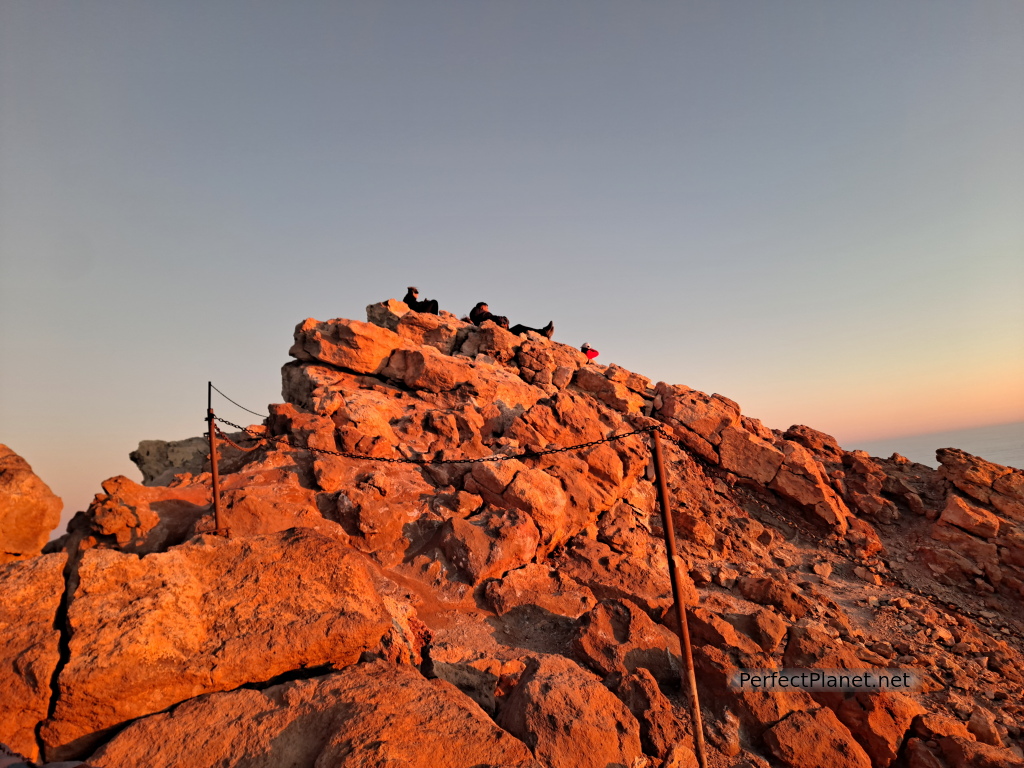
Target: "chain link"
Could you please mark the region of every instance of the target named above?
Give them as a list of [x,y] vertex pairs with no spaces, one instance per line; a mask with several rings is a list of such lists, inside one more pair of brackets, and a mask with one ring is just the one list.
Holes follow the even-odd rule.
[[[516,454],[496,454],[484,457],[460,459],[430,459],[407,457],[382,457],[296,445],[286,435],[276,436],[262,435],[215,415],[215,420],[251,436],[241,440],[266,441],[286,445],[290,447],[322,454],[357,460],[386,463],[422,465],[468,464],[516,460],[539,457],[583,449],[648,433],[657,430],[671,439],[660,425],[650,426],[596,440],[573,445],[535,451],[526,451]],[[247,449],[237,446],[241,451]],[[223,434],[221,430],[217,428],[218,433]]]

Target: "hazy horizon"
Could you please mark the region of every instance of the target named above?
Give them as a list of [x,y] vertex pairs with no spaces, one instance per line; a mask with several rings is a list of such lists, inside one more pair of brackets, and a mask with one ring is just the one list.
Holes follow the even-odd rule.
[[806,423],[844,443],[1024,420],[1024,42],[1024,4],[1000,0],[831,4],[539,2],[416,2],[263,4],[99,0],[58,4],[0,4],[0,441],[26,458],[73,510],[83,508],[111,474],[139,477],[126,456],[143,439],[181,439],[202,433],[207,379],[255,411],[278,400],[293,327],[305,318],[363,317],[366,304],[402,295],[410,283],[460,316],[478,301],[529,326],[555,321],[555,341],[593,344],[602,357],[650,377],[725,395],[773,428]]

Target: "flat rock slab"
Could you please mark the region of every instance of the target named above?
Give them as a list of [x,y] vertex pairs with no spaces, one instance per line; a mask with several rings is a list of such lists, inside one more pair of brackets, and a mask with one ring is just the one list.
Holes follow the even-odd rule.
[[93,749],[105,730],[200,695],[265,681],[292,670],[330,665],[337,669],[356,662],[362,652],[375,647],[392,622],[367,573],[363,557],[341,543],[305,528],[246,539],[198,538],[172,550],[141,558],[111,550],[86,551],[79,569],[80,582],[69,607],[70,659],[60,674],[58,702],[52,719],[40,731],[50,760],[77,758]]
[[46,718],[51,694],[51,679],[59,660],[59,633],[55,628],[55,620],[64,590],[63,570],[68,556],[64,553],[57,553],[0,566],[0,639],[0,726],[0,741],[26,757],[36,761],[39,752],[35,734],[36,726]]
[[337,674],[283,684],[262,690],[241,690],[204,696],[184,703],[168,713],[156,715],[132,724],[90,758],[89,764],[98,768],[134,768],[143,764],[151,768],[235,766],[239,768],[278,768],[282,766],[330,766],[338,768],[467,768],[484,765],[528,768],[537,765],[527,746],[496,726],[478,706],[447,682],[426,679],[413,668],[376,662],[352,666]]

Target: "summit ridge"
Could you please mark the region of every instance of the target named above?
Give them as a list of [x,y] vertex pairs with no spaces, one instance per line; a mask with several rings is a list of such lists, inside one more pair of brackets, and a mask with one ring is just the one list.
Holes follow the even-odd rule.
[[[0,566],[0,627],[10,628],[0,680],[13,695],[0,702],[0,741],[32,760],[87,760],[90,766],[478,766],[696,766],[693,726],[679,682],[682,660],[646,429],[663,432],[673,518],[685,567],[684,590],[710,764],[720,768],[1024,766],[1024,615],[1024,473],[951,448],[939,452],[940,469],[844,449],[831,437],[804,425],[773,431],[725,396],[652,380],[531,331],[518,336],[488,321],[477,327],[448,313],[421,313],[394,299],[367,306],[367,321],[307,319],[297,326],[282,377],[282,397],[262,423],[244,426],[219,447],[223,536],[214,534],[209,461],[200,442],[145,441],[134,455],[145,482],[113,477],[61,539]],[[738,669],[911,670],[922,683],[913,691],[750,691],[729,684]]]

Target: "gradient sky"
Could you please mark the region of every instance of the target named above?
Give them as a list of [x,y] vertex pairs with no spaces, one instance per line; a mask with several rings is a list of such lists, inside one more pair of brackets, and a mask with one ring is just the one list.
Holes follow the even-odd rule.
[[[142,438],[178,439],[202,433],[207,379],[255,410],[280,400],[280,375],[295,324],[310,316],[363,318],[365,304],[402,294],[409,283],[460,315],[481,299],[516,323],[556,323],[556,341],[590,343],[610,361],[659,379],[729,396],[774,428],[801,422],[836,435],[845,446],[867,439],[1024,419],[1024,9],[1020,0],[814,2],[384,1],[366,2],[24,2],[0,1],[0,441],[23,454],[73,511],[84,508],[105,477],[140,476],[126,456]],[[221,402],[217,413],[235,422],[252,418]]]

